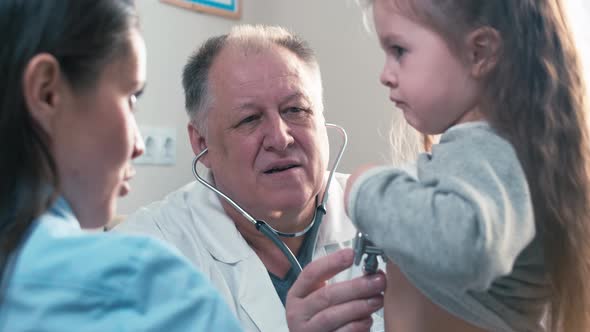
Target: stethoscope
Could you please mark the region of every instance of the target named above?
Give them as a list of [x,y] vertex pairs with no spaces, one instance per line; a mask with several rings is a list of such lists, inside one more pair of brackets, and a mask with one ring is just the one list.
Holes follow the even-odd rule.
[[[338,125],[326,123],[325,127],[337,129],[341,135],[342,139],[342,143],[339,151],[329,175],[321,202],[316,208],[313,218],[309,225],[304,229],[298,232],[292,233],[286,233],[276,230],[263,220],[255,219],[232,199],[201,177],[199,175],[197,171],[197,164],[200,158],[208,152],[208,149],[206,148],[195,156],[192,165],[193,174],[197,180],[206,187],[214,192],[223,199],[241,214],[245,218],[255,226],[255,228],[269,238],[283,253],[289,261],[291,265],[296,277],[301,273],[302,268],[296,257],[279,237],[285,237],[289,238],[301,236],[307,233],[316,223],[319,227],[324,216],[327,212],[326,207],[328,196],[328,189],[347,145],[347,135],[345,130]],[[316,236],[313,246],[315,249]]]

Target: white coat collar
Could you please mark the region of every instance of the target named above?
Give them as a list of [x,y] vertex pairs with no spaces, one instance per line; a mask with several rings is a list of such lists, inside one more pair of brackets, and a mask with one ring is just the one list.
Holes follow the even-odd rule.
[[[201,238],[210,254],[216,259],[227,264],[234,264],[256,254],[250,247],[235,226],[234,222],[226,214],[217,195],[196,181],[190,190],[187,198],[193,220],[202,220],[207,223],[198,230],[202,234]],[[336,173],[330,186],[327,206],[327,212],[320,227],[316,250],[328,245],[340,243],[354,238],[356,230],[345,212],[343,199],[344,185],[348,175]],[[211,183],[212,179],[211,173],[206,170],[203,174],[205,179]],[[224,238],[226,243],[220,243],[217,234],[225,234]],[[326,180],[329,173],[325,173]]]
[[[187,197],[189,209],[193,220],[201,220],[204,224],[199,228],[199,232],[202,234],[201,238],[210,254],[217,260],[229,264],[234,264],[245,259],[249,256],[255,254],[235,226],[234,222],[227,215],[221,204],[217,195],[212,191],[205,187],[200,183],[194,182]],[[210,172],[203,172],[205,180],[211,183],[212,179]],[[219,238],[223,238],[225,243],[220,243]],[[225,234],[221,237],[217,234]]]
[[[328,192],[329,196],[326,205],[327,211],[319,231],[317,243],[318,247],[324,247],[330,245],[335,244],[354,239],[356,233],[356,229],[346,213],[344,205],[344,189],[348,175],[344,174],[336,173],[332,181]],[[327,171],[325,174],[326,181],[329,174]]]

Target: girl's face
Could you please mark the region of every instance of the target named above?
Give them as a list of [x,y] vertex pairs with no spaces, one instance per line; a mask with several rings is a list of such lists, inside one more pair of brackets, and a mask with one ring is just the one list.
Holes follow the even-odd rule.
[[436,32],[401,13],[392,0],[375,0],[373,11],[375,26],[381,45],[386,55],[385,64],[380,78],[382,83],[390,89],[390,99],[404,113],[404,117],[412,127],[425,134],[440,134],[453,125],[478,118],[477,108],[480,95],[478,82],[472,78],[469,66],[451,50],[444,39]]
[[137,31],[132,30],[129,37],[129,51],[115,59],[103,68],[94,87],[80,93],[68,87],[61,104],[61,111],[52,124],[51,150],[57,165],[63,195],[70,204],[82,227],[91,228],[103,226],[113,217],[116,209],[116,199],[130,191],[128,183],[134,172],[129,161],[143,153],[143,142],[139,133],[133,112],[135,99],[145,83],[145,48],[143,40]]

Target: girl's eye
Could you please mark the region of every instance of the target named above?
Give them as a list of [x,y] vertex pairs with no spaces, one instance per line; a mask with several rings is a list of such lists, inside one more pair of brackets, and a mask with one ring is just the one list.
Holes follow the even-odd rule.
[[392,51],[394,56],[399,59],[400,58],[404,55],[406,51],[407,50],[402,47],[397,45],[395,45],[391,47]]

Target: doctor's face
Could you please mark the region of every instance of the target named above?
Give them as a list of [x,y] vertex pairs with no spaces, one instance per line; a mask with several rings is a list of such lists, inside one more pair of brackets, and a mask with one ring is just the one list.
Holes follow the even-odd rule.
[[254,51],[244,51],[229,47],[221,51],[210,70],[210,90],[214,98],[206,123],[208,129],[205,143],[209,150],[205,163],[211,170],[217,187],[234,199],[256,218],[278,218],[291,211],[299,211],[315,203],[315,197],[323,189],[323,178],[329,153],[325,121],[322,113],[321,84],[318,72],[311,69],[288,50],[274,45],[270,50]]

